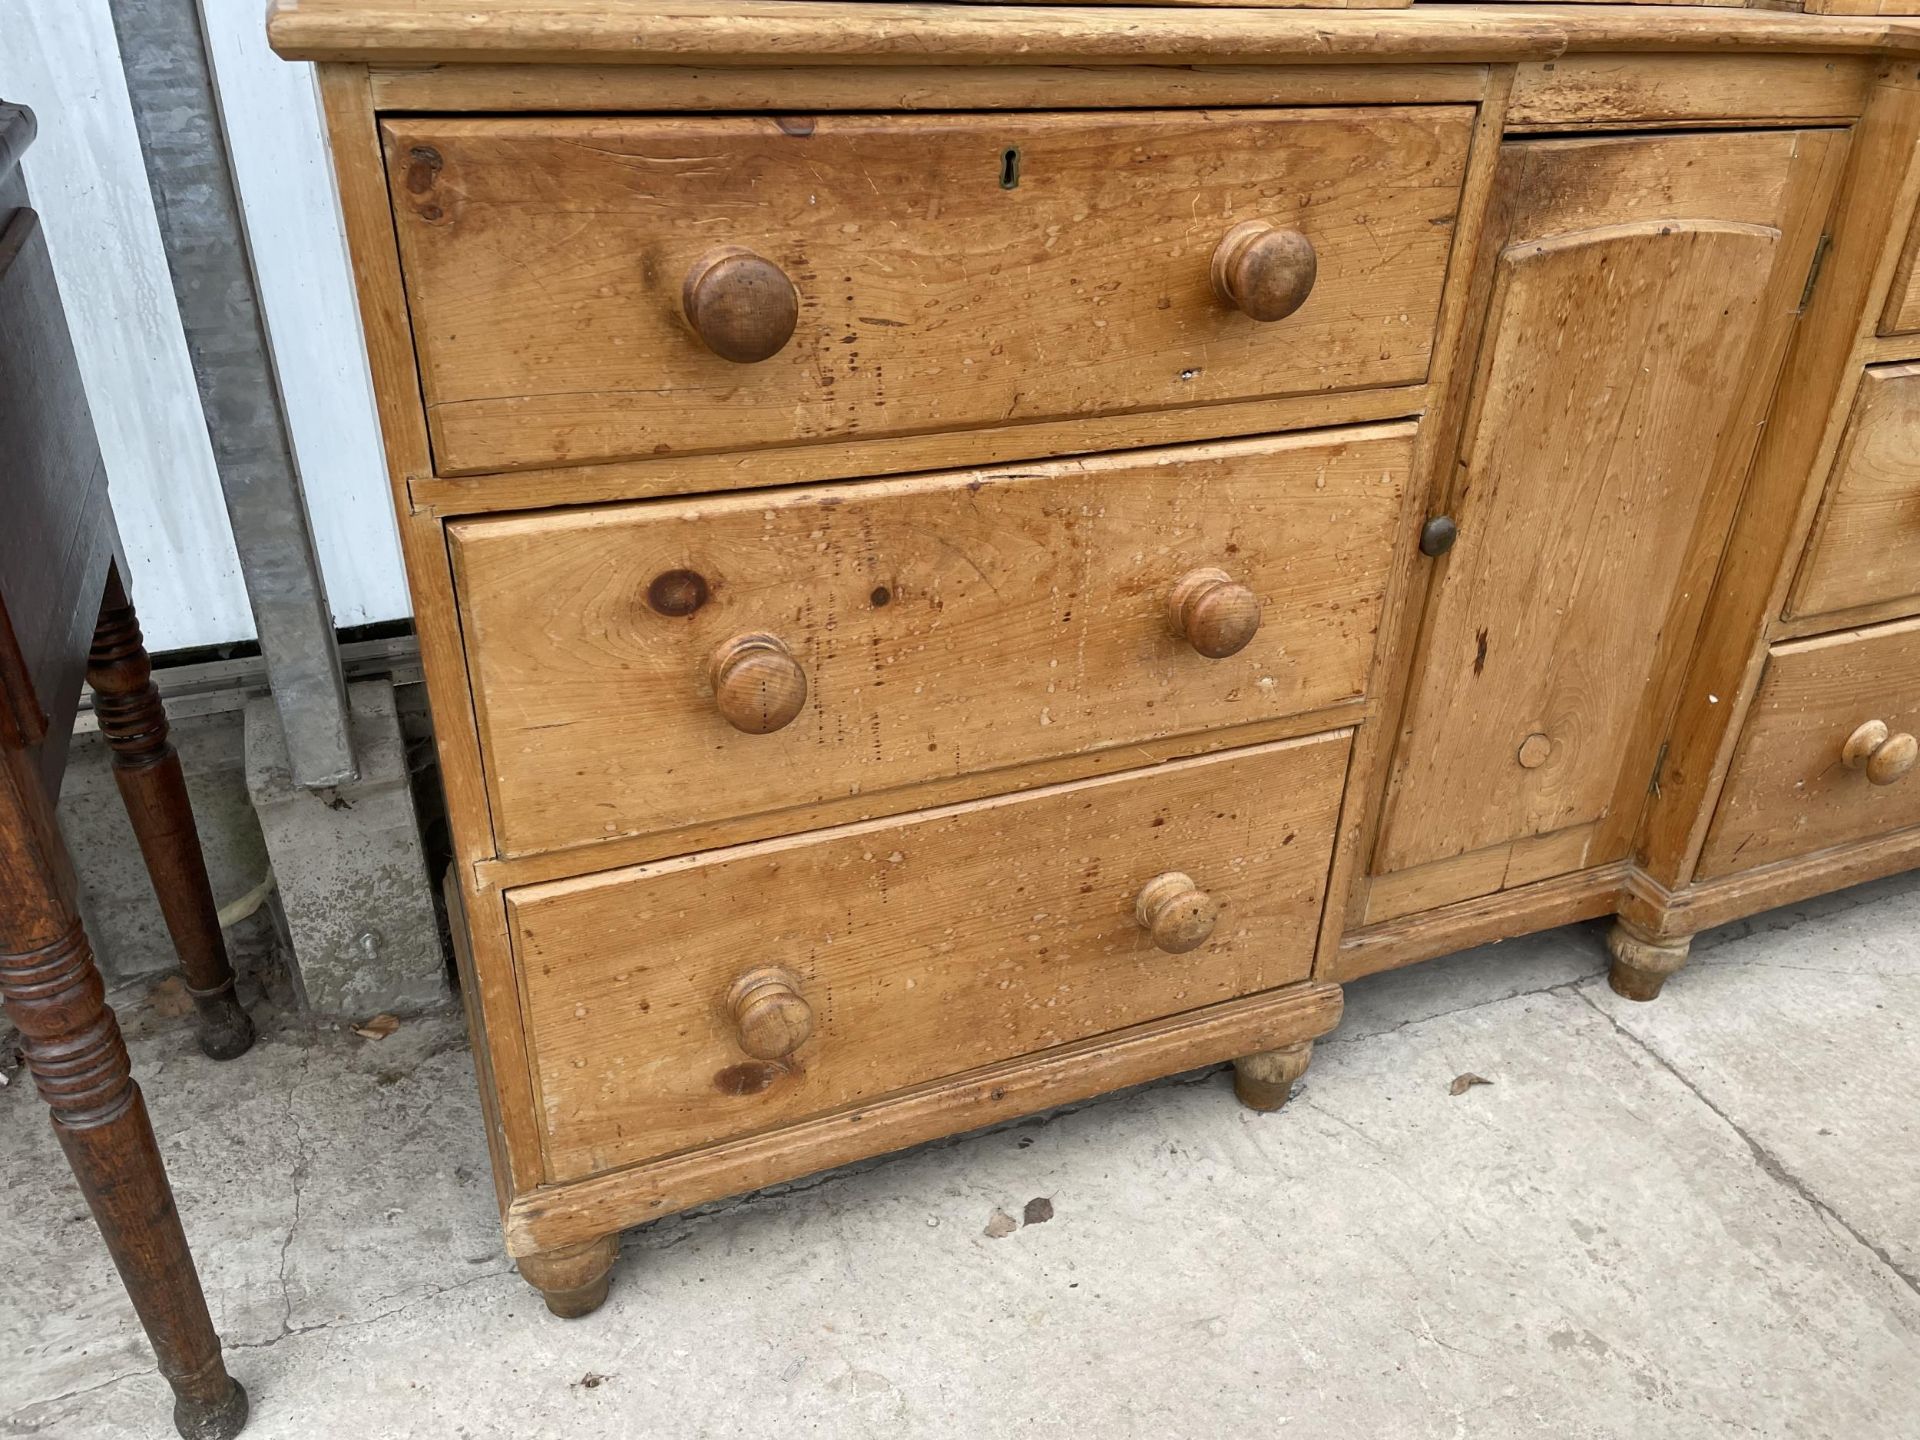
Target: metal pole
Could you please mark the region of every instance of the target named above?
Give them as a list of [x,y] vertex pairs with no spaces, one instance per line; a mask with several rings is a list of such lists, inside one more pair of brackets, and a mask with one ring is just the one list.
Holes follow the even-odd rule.
[[196,0],[112,0],[112,14],[168,263],[264,660],[285,733],[294,781],[312,789],[356,778],[345,691],[329,605],[317,562],[301,483],[293,458]]

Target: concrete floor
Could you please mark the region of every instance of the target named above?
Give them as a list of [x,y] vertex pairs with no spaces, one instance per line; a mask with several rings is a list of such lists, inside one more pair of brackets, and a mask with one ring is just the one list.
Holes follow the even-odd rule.
[[[502,1257],[468,1054],[457,1019],[413,1021],[383,1042],[276,1025],[248,1057],[219,1069],[193,1053],[185,1023],[127,1006],[135,1053],[232,1367],[254,1396],[249,1437],[826,1436],[1481,1437],[1915,1437],[1920,1421],[1920,877],[1902,877],[1713,933],[1659,1003],[1631,1006],[1605,988],[1597,928],[1555,932],[1363,982],[1287,1110],[1259,1117],[1234,1105],[1223,1074],[1191,1077],[673,1220],[628,1235],[608,1307],[578,1323],[552,1320]],[[0,1099],[0,1434],[69,1437],[170,1435],[164,1389],[23,1075]],[[1044,1196],[1053,1214],[993,1238]],[[1465,1071],[1493,1082],[1450,1094]]]

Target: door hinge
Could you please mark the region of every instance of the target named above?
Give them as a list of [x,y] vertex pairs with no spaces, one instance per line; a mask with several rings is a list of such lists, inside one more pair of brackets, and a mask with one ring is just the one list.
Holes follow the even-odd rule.
[[1663,742],[1657,753],[1647,792],[1657,798],[1660,794],[1660,783],[1669,752],[1671,742]]
[[1831,234],[1823,232],[1818,240],[1797,308],[1795,313],[1804,313],[1817,286],[1831,242]]

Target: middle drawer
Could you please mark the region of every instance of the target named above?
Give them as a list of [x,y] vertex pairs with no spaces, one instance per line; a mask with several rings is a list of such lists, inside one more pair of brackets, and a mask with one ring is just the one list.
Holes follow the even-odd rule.
[[1316,711],[1363,695],[1408,474],[1414,426],[1394,425],[811,489],[457,521],[448,526],[498,848],[517,856],[881,792],[932,780]]

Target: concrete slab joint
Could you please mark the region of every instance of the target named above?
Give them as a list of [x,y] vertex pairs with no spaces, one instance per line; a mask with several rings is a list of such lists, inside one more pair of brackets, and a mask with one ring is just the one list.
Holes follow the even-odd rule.
[[409,782],[405,750],[390,683],[377,679],[349,687],[349,717],[353,749],[360,761],[359,779],[339,786],[308,789],[294,782],[278,709],[271,697],[258,697],[246,706],[245,731],[247,785],[264,835],[289,933],[291,974],[304,1006],[314,1015],[361,1018],[380,1012],[411,1013],[446,1002],[448,995],[445,967]]

